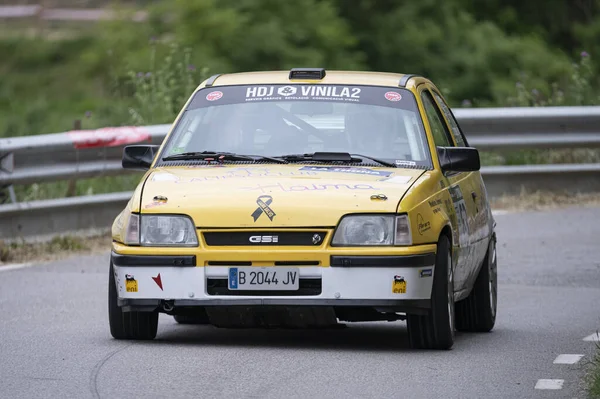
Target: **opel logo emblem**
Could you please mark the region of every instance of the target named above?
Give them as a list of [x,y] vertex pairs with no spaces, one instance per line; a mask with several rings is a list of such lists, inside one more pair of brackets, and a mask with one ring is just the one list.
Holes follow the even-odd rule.
[[314,234],[312,238],[312,243],[316,245],[320,243],[322,239],[320,235],[318,234]]

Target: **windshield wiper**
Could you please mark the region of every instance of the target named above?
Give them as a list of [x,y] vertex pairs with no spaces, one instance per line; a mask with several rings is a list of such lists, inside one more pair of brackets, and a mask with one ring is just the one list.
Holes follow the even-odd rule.
[[390,162],[364,155],[360,154],[351,154],[351,155],[359,157],[373,161],[381,164],[388,167],[396,167],[396,165]]
[[224,152],[220,152],[204,151],[202,152],[186,152],[173,155],[161,158],[164,161],[187,160],[221,159],[224,160],[253,160],[253,158],[246,156],[242,156],[232,153]]
[[[291,154],[279,156],[276,158],[280,158],[290,162],[309,161],[326,162],[344,162],[349,163],[358,162],[362,162],[362,158],[376,162],[387,167],[396,167],[395,164],[360,154],[352,154],[344,152],[317,152],[310,154]],[[361,158],[353,158],[353,156],[359,157]]]
[[163,161],[192,160],[214,160],[219,161],[223,160],[236,161],[257,161],[266,160],[278,163],[287,163],[286,160],[259,155],[245,155],[228,152],[206,151],[200,152],[186,152],[165,157],[162,158]]

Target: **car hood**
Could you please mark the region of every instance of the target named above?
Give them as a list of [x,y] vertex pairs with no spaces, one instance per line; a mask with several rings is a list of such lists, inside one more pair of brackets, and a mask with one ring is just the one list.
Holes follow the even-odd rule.
[[411,185],[425,170],[417,169],[365,167],[311,166],[294,164],[290,165],[225,165],[221,166],[198,165],[155,168],[149,175],[144,185],[141,203],[141,212],[145,214],[154,213],[169,213],[190,215],[198,227],[318,227],[335,226],[344,214],[355,212],[396,212],[399,201]]

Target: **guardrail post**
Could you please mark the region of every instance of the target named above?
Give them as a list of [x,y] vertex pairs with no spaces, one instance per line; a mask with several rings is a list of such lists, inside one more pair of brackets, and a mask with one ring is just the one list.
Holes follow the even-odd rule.
[[47,0],[41,0],[37,11],[35,17],[36,29],[36,33],[39,38],[44,37],[44,36],[46,25],[44,17],[45,17],[45,11],[48,7]]
[[[68,180],[68,185],[67,190],[65,196],[67,197],[71,197],[75,196],[76,192],[77,181],[76,177]],[[75,120],[73,124],[73,130],[81,130],[81,120]],[[76,155],[77,159],[76,163],[78,166],[79,162],[79,151],[76,151]]]
[[[0,204],[7,203],[9,199],[11,203],[17,203],[16,196],[13,185],[8,185],[6,186],[0,187]],[[8,195],[5,193],[8,192]]]
[[[0,174],[4,173],[11,174],[14,169],[14,153],[7,153],[5,154],[0,154]],[[16,195],[12,183],[7,185],[0,185],[0,204],[8,202],[9,198],[12,203],[16,203]],[[8,195],[5,193],[8,192]]]

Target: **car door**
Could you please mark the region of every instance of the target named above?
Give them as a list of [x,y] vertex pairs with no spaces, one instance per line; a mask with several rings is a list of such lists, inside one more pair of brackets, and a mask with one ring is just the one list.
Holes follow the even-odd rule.
[[[466,288],[467,280],[472,273],[473,257],[473,248],[471,244],[471,231],[476,211],[474,203],[470,198],[473,188],[470,172],[452,172],[442,177],[441,183],[448,189],[451,199],[451,204],[448,204],[450,218],[453,226],[454,266],[454,277],[455,291],[460,291]],[[435,146],[456,147],[455,142],[441,110],[433,96],[432,86],[425,84],[420,90],[420,95],[434,139]]]
[[[470,192],[468,196],[474,207],[474,216],[470,222],[471,270],[467,279],[470,282],[476,278],[476,273],[485,256],[492,230],[492,222],[491,209],[489,204],[486,190],[480,171],[469,173],[467,177]],[[450,129],[450,132],[457,146],[462,147],[469,147],[468,142],[451,110],[439,92],[433,89],[432,93],[443,114]]]

